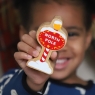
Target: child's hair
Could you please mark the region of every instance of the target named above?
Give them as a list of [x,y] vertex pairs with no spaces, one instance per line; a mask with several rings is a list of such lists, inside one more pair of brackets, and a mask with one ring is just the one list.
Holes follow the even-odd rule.
[[94,0],[14,0],[14,3],[15,7],[19,10],[20,18],[21,16],[20,20],[21,18],[21,23],[28,32],[30,25],[33,23],[29,21],[32,21],[32,17],[31,12],[33,13],[33,6],[37,3],[44,3],[45,4],[53,2],[53,1],[56,2],[61,5],[67,3],[67,4],[71,4],[75,6],[79,6],[83,8],[84,12],[84,24],[86,28],[86,30],[89,30],[92,24],[92,15],[93,11],[94,7],[93,9],[94,4]]

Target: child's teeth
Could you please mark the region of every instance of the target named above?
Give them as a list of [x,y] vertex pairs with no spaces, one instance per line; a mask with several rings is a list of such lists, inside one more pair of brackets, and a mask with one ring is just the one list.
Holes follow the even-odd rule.
[[56,62],[57,64],[61,64],[65,62],[66,60],[67,62],[67,59],[63,59],[61,60],[57,60]]

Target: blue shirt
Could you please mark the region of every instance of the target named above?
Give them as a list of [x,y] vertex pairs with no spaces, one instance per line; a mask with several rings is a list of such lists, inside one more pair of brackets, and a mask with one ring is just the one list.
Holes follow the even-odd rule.
[[15,69],[16,70],[12,70],[6,73],[0,80],[0,95],[95,95],[95,85],[92,81],[88,81],[88,85],[84,86],[80,84],[70,84],[62,83],[56,80],[50,79],[47,81],[42,92],[36,92],[29,88],[26,82],[26,76],[23,70]]

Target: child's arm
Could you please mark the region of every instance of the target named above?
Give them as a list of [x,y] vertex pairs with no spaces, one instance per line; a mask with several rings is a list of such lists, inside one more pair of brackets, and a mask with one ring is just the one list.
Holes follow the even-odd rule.
[[[49,77],[50,76],[46,74],[35,70],[30,68],[26,66],[26,62],[30,59],[38,56],[41,49],[41,48],[37,42],[36,39],[36,33],[35,31],[31,31],[31,32],[28,33],[30,34],[25,34],[23,35],[21,40],[18,44],[18,48],[19,52],[16,52],[14,55],[15,59],[21,68],[23,69],[27,76],[26,81],[28,85],[32,90],[37,91],[41,90],[43,87],[45,83]],[[53,52],[51,56],[51,60],[54,61],[56,59],[57,53],[55,52]]]

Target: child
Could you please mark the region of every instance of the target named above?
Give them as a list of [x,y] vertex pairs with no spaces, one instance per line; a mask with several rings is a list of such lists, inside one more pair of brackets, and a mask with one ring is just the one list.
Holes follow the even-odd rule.
[[[86,51],[90,44],[92,38],[90,29],[92,21],[91,16],[92,15],[89,6],[88,0],[16,0],[16,4],[18,7],[21,18],[20,35],[21,41],[17,44],[18,50],[19,51],[14,54],[15,59],[19,65],[22,69],[22,70],[16,69],[18,70],[12,70],[7,73],[3,76],[0,81],[1,93],[0,95],[95,95],[95,84],[91,81],[85,81],[79,78],[76,74],[76,70],[82,61],[84,57]],[[66,46],[61,50],[57,52],[53,52],[50,59],[53,61],[54,69],[54,71],[52,75],[48,75],[30,68],[26,66],[26,62],[30,59],[38,56],[41,49],[41,46],[37,43],[36,38],[36,32],[39,26],[44,22],[48,22],[52,20],[55,16],[61,16],[63,21],[63,27],[67,30],[68,34],[68,40]]]

